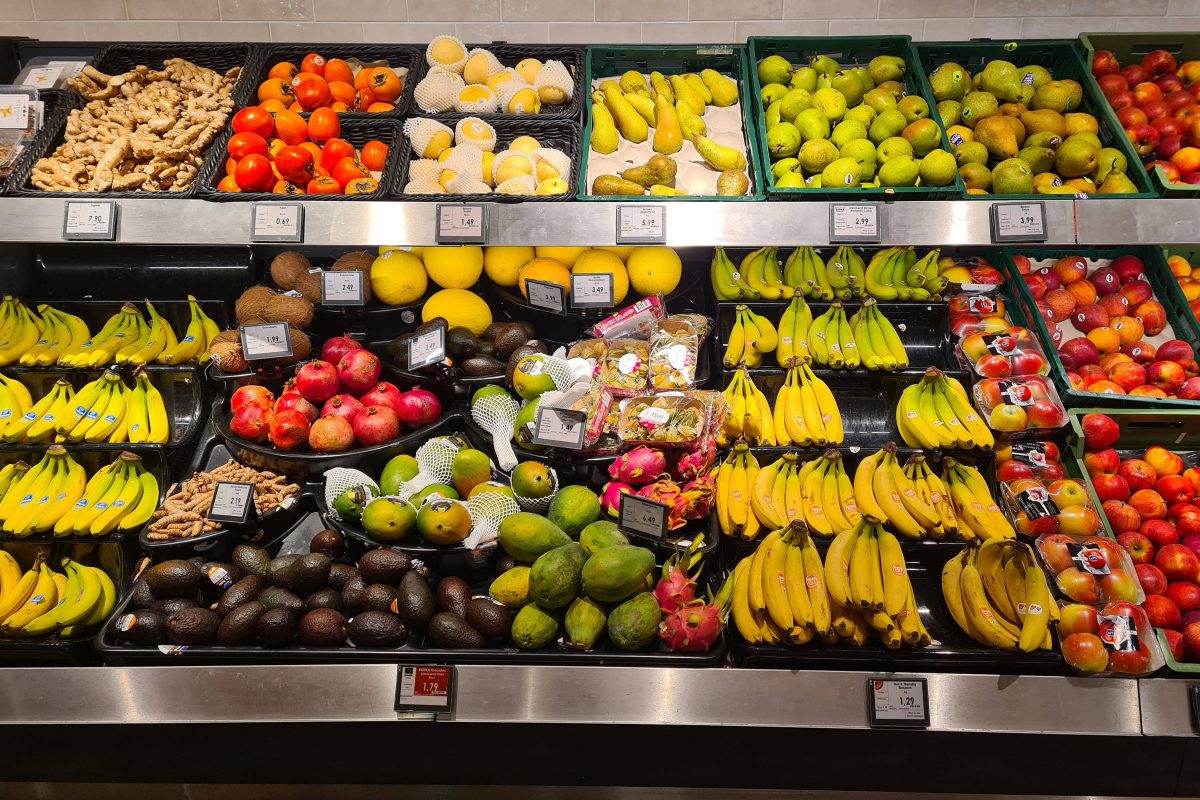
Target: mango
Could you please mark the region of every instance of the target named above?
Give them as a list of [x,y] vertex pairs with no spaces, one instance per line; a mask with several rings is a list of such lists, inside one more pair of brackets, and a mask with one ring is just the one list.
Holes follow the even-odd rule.
[[546,517],[572,538],[578,538],[584,529],[599,519],[600,509],[598,496],[585,486],[572,485],[560,488],[552,500]]
[[636,651],[646,648],[654,641],[662,616],[657,600],[651,592],[643,592],[612,609],[608,619],[609,638],[618,649],[626,651]]

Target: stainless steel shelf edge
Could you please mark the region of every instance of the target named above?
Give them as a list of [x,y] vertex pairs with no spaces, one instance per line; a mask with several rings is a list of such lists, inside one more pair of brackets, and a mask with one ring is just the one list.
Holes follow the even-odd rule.
[[1076,225],[1079,244],[1094,245],[1156,244],[1161,245],[1200,243],[1200,200],[1108,200],[1080,201],[1076,203]]
[[[866,681],[873,677],[915,677],[885,673],[613,667],[459,666],[456,720],[480,723],[643,724],[867,729]],[[396,665],[306,665],[302,666],[82,668],[0,669],[0,724],[363,721],[395,720]],[[1059,677],[923,674],[928,683],[932,730],[954,732],[1033,733],[1132,736],[1142,732],[1137,681],[1120,679],[1090,680]]]
[[1193,721],[1190,708],[1190,689],[1200,689],[1200,680],[1160,679],[1150,679],[1138,680],[1139,686],[1142,729],[1146,736],[1198,736],[1200,732]]

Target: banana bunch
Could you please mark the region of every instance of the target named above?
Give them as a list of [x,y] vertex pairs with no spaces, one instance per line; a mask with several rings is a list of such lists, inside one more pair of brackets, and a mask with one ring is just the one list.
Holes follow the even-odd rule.
[[801,364],[788,369],[785,381],[776,395],[773,412],[773,431],[778,444],[782,446],[815,446],[840,445],[845,437],[842,418],[832,392],[824,381],[816,377],[807,364]]
[[810,342],[809,347],[812,363],[825,367],[855,369],[861,365],[857,343],[843,305],[840,301],[835,301],[825,313],[815,318],[812,322],[809,331]]
[[0,427],[0,439],[7,443],[40,443],[51,440],[55,433],[55,423],[68,413],[75,396],[74,388],[64,379],[58,379],[45,396],[28,406],[23,414],[10,416],[6,424]]
[[840,246],[826,262],[814,247],[797,247],[784,262],[783,278],[785,285],[792,287],[797,294],[801,294],[811,300],[830,301],[835,299],[846,300],[863,297],[865,293],[865,267],[862,257],[850,246]]
[[870,519],[886,524],[899,535],[910,540],[928,537],[941,538],[946,535],[945,522],[937,507],[932,485],[925,481],[926,491],[920,490],[907,472],[901,466],[896,455],[896,444],[888,442],[881,450],[862,459],[855,471],[853,486],[859,512]]
[[779,343],[779,337],[775,327],[770,320],[756,313],[744,305],[737,305],[734,325],[730,331],[722,363],[727,369],[743,365],[751,368],[761,366],[763,354],[773,352]]
[[62,445],[51,445],[38,463],[31,468],[22,462],[7,465],[0,470],[0,487],[4,492],[0,501],[0,529],[9,534],[21,537],[48,530],[82,498],[86,480],[85,470]]
[[0,436],[10,424],[20,420],[34,405],[31,395],[27,387],[17,380],[0,373]]
[[809,342],[809,332],[813,319],[812,313],[803,296],[797,292],[782,314],[777,328],[778,342],[775,351],[776,362],[782,368],[787,369],[802,363],[807,364],[812,360]]
[[839,639],[834,631],[831,602],[825,584],[825,569],[822,560],[803,523],[794,521],[788,525],[767,535],[753,554],[742,559],[735,568],[731,613],[740,635],[750,644],[804,644],[819,636],[828,641]]
[[717,247],[710,268],[710,277],[714,294],[719,301],[743,300],[776,300],[793,298],[794,290],[784,282],[782,269],[778,259],[778,247],[762,247],[746,255],[736,267],[721,247]]
[[908,446],[926,449],[993,449],[995,442],[994,435],[974,410],[967,392],[959,381],[931,367],[918,383],[910,385],[901,393],[896,406],[896,421],[901,437]]
[[739,438],[745,438],[754,446],[776,446],[778,442],[775,434],[771,407],[764,394],[754,383],[745,366],[735,372],[724,392],[727,405],[727,411],[717,438],[717,445],[724,448],[729,442]]
[[44,304],[38,306],[44,326],[35,344],[20,356],[19,364],[23,366],[49,366],[57,363],[61,355],[77,348],[87,341],[90,335],[86,324],[80,317],[66,313]]
[[143,467],[141,457],[124,451],[116,460],[97,471],[87,483],[78,501],[53,524],[54,536],[86,535],[101,536],[117,530],[124,531],[138,530],[147,523],[158,507],[159,489],[157,479]]
[[[147,362],[132,361],[135,363],[146,363],[152,358],[159,363],[169,365],[182,364],[194,359],[205,365],[210,359],[210,349],[212,340],[221,332],[216,323],[203,312],[194,296],[188,295],[190,318],[188,326],[182,339],[176,341],[169,325],[153,309],[148,300],[146,304],[157,327],[161,324],[160,333],[152,335],[146,346],[152,351],[157,344],[155,336],[160,338],[162,346],[154,356],[147,356]],[[146,348],[139,355],[146,356]]]
[[978,546],[967,546],[944,566],[941,577],[943,596],[953,618],[963,632],[981,644],[1009,651],[1031,652],[1052,649],[1050,623],[1059,617],[1044,574],[1028,544],[991,539]]
[[[909,364],[907,352],[895,328],[878,308],[876,299],[868,298],[857,312],[848,319],[853,341],[857,347],[857,357],[863,366],[871,370],[885,370],[890,371],[907,368]],[[849,359],[847,355],[847,368],[849,368]]]
[[[913,485],[920,500],[934,508],[938,517],[938,523],[927,531],[932,539],[939,540],[960,535],[960,526],[949,493],[940,477],[931,470],[924,455],[914,455],[904,464],[903,473]],[[969,529],[963,539],[975,536]]]
[[944,458],[941,481],[953,507],[954,514],[958,522],[958,533],[963,539],[998,540],[1016,540],[1016,531],[994,500],[984,478],[976,468],[961,463],[951,458]]
[[804,509],[799,459],[795,453],[787,452],[774,462],[760,469],[751,488],[751,509],[762,527],[772,530],[786,528],[791,522],[803,519]]
[[718,523],[724,535],[738,537],[746,541],[755,540],[761,529],[761,525],[751,506],[751,491],[755,484],[759,470],[759,464],[746,442],[739,439],[716,470],[715,486]]
[[64,558],[61,564],[66,575],[51,571],[40,549],[33,565],[23,576],[15,559],[5,551],[0,551],[0,629],[5,635],[31,637],[56,633],[65,638],[82,635],[92,631],[106,620],[116,605],[117,595],[114,583],[104,570]]
[[832,536],[854,527],[862,518],[855,495],[852,482],[837,451],[832,449],[801,467],[798,474],[801,490],[802,501],[801,506],[806,523],[813,535]]
[[0,366],[6,366],[17,362],[25,352],[37,345],[46,326],[46,322],[20,300],[6,294],[0,304]]
[[865,280],[867,293],[879,301],[904,300],[914,300],[921,301],[933,299],[948,285],[945,278],[941,276],[937,264],[941,249],[934,249],[918,260],[913,247],[890,247],[876,252],[866,269]]

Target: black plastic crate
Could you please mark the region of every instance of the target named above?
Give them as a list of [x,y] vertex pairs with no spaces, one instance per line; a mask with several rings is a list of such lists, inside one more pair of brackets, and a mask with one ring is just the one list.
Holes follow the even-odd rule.
[[276,45],[262,49],[260,59],[252,75],[252,91],[247,104],[252,106],[257,96],[257,87],[265,80],[274,65],[281,62],[291,62],[298,67],[307,54],[316,53],[328,59],[334,58],[344,60],[357,59],[362,62],[387,61],[387,66],[394,68],[400,67],[409,69],[400,97],[393,102],[395,109],[388,112],[366,112],[348,111],[339,114],[340,120],[385,118],[399,120],[409,112],[415,84],[414,77],[424,62],[423,54],[416,47],[409,45],[371,43],[364,44],[332,43],[328,44],[298,44]]

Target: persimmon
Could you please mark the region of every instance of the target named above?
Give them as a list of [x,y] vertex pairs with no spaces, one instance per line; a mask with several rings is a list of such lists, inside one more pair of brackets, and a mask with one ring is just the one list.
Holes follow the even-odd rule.
[[310,53],[303,58],[300,65],[301,71],[313,73],[319,75],[324,76],[327,66],[327,60],[322,56],[315,53]]
[[327,60],[323,75],[328,82],[344,82],[352,86],[354,82],[354,74],[349,64],[345,60],[337,58]]
[[291,62],[279,62],[272,66],[268,74],[268,79],[279,79],[289,83],[299,70],[295,64]]
[[336,112],[328,108],[318,108],[312,112],[308,122],[308,137],[319,144],[340,136],[341,131],[340,122]]
[[308,194],[315,195],[319,195],[342,194],[342,188],[340,184],[332,178],[324,176],[316,176],[307,185],[306,190]]
[[304,109],[309,111],[323,107],[333,100],[327,83],[322,79],[306,79],[295,86],[294,90],[297,100]]
[[275,99],[270,99],[260,103],[259,107],[272,115],[281,110],[285,110],[287,107],[282,101]]
[[364,145],[361,151],[360,158],[361,162],[369,169],[373,171],[382,171],[385,165],[389,149],[387,145],[377,140],[371,140]]
[[334,179],[340,184],[344,186],[356,179],[370,177],[370,173],[366,166],[356,159],[348,157],[340,160],[334,168],[332,174]]
[[279,138],[272,138],[268,144],[268,153],[269,157],[273,158],[288,144]]
[[364,67],[355,75],[353,83],[355,89],[360,90],[368,88],[375,68],[371,67]]
[[224,192],[241,192],[242,190],[238,185],[233,175],[227,175],[217,184],[217,190]]
[[297,146],[307,149],[313,156],[314,163],[319,163],[322,155],[322,151],[319,145],[311,141],[306,141]]
[[253,153],[240,160],[234,177],[237,185],[244,191],[266,191],[275,183],[275,177],[269,160],[264,155]]
[[314,176],[314,158],[312,152],[303,146],[294,145],[285,148],[276,156],[274,163],[278,172],[285,180],[297,183],[307,183]]
[[275,123],[277,136],[287,144],[291,145],[298,144],[308,139],[307,123],[299,114],[292,111],[281,111],[276,114]]
[[301,71],[294,76],[291,82],[291,86],[295,87],[305,80],[318,79],[324,81],[324,77],[319,74],[311,72],[307,72]]
[[374,102],[366,110],[370,113],[383,113],[395,110],[395,104],[380,102]]
[[293,182],[285,180],[280,180],[275,183],[271,191],[274,194],[283,194],[300,195],[305,194],[305,190]]
[[266,156],[268,152],[268,143],[261,135],[251,132],[240,132],[233,135],[228,141],[226,147],[228,154],[234,158],[240,160],[250,154],[255,153]]
[[236,133],[251,132],[263,137],[270,136],[273,130],[274,122],[269,112],[258,106],[251,106],[238,111],[231,120],[230,125]]
[[378,183],[375,179],[368,177],[354,179],[345,185],[345,193],[350,195],[374,193],[378,188]]
[[355,89],[350,83],[341,81],[330,81],[328,84],[330,94],[334,101],[339,101],[346,104],[350,104],[354,102],[355,94]]
[[331,172],[342,159],[355,157],[355,148],[348,142],[339,138],[330,138],[323,146],[320,161],[321,166]]
[[370,90],[365,88],[357,90],[354,106],[354,110],[362,112],[367,110],[373,104],[378,101]]
[[350,106],[343,102],[339,101],[335,101],[330,106],[331,110],[338,114],[345,113],[351,110]]
[[387,67],[374,68],[367,86],[379,101],[390,102],[396,100],[403,91],[403,83],[393,70]]
[[258,86],[257,99],[261,102],[274,99],[282,102],[286,105],[294,102],[295,98],[291,83],[278,78],[270,78]]

